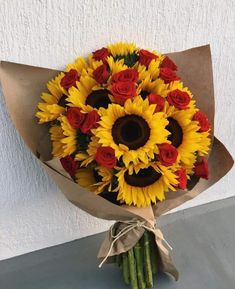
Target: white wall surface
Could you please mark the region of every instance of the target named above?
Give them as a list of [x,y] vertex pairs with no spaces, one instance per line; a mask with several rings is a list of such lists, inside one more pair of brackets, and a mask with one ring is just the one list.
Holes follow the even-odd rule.
[[[62,69],[66,63],[73,61],[76,56],[83,55],[109,43],[122,40],[127,41],[133,41],[141,47],[155,49],[163,52],[178,51],[205,44],[210,43],[212,49],[216,103],[216,114],[215,131],[216,135],[227,147],[234,156],[235,152],[234,116],[235,68],[235,2],[231,0],[167,0],[163,1],[139,0],[98,0],[94,1],[62,0],[0,0],[0,60],[5,60],[51,68]],[[0,260],[49,246],[65,242],[108,229],[110,223],[92,217],[70,204],[37,163],[15,130],[5,109],[3,97],[1,93],[0,102]],[[235,180],[235,170],[233,170],[224,179],[192,201],[188,202],[180,208],[193,206],[234,195]]]

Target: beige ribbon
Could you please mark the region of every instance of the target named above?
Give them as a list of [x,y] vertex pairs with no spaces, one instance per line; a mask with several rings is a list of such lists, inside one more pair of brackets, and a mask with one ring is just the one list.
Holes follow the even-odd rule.
[[[165,246],[162,243],[163,240],[169,249],[172,250],[172,248],[168,242],[165,239],[160,229],[156,229],[155,227],[156,223],[153,227],[151,226],[146,225],[147,222],[134,219],[133,220],[127,221],[118,221],[114,224],[112,225],[110,229],[110,233],[112,240],[110,247],[106,255],[102,261],[99,265],[99,268],[103,267],[102,266],[106,261],[110,255],[112,251],[114,245],[119,239],[120,238],[132,230],[136,228],[141,227],[149,231],[153,232],[153,234],[157,237],[156,242],[158,246],[164,253],[168,255],[169,253]],[[127,225],[116,234],[114,232],[114,228],[117,223],[122,223]]]

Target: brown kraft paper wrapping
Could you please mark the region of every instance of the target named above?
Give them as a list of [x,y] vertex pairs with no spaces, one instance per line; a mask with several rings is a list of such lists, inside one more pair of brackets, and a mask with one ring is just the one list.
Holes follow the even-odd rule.
[[[194,95],[197,105],[202,111],[206,113],[212,125],[211,133],[212,145],[209,161],[210,177],[208,181],[202,179],[193,181],[191,185],[191,190],[186,191],[180,190],[176,192],[168,192],[164,201],[143,209],[139,209],[135,207],[121,206],[117,206],[102,198],[78,186],[63,169],[58,161],[51,156],[51,145],[47,125],[39,125],[35,117],[35,113],[37,108],[37,104],[40,100],[40,94],[45,91],[47,82],[56,75],[59,71],[43,68],[1,61],[0,70],[0,77],[2,89],[5,97],[6,105],[8,111],[15,126],[24,140],[38,160],[70,202],[92,215],[106,220],[127,221],[134,220],[145,221],[146,226],[153,230],[160,257],[160,261],[161,270],[171,274],[178,280],[178,273],[172,262],[168,251],[164,245],[164,239],[160,230],[155,228],[155,219],[164,213],[193,198],[214,184],[230,170],[233,164],[233,159],[221,142],[213,136],[214,116],[214,100],[212,67],[210,50],[210,46],[207,45],[180,52],[167,54],[176,62],[179,69],[179,75],[186,86],[188,86]],[[110,257],[128,250],[135,245],[142,235],[145,229],[141,226],[135,228],[117,240],[110,253]],[[112,242],[112,239],[109,232],[101,247],[98,257],[103,259],[109,250]],[[120,223],[120,226],[125,226],[125,223]]]

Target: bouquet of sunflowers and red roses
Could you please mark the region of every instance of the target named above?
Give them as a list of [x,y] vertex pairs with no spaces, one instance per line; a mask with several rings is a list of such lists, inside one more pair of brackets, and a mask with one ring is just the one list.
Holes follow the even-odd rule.
[[[212,76],[208,46],[194,49],[181,53],[177,53],[170,56],[139,48],[130,43],[116,43],[95,51],[86,58],[79,58],[62,72],[57,73],[47,84],[47,91],[42,92],[36,115],[40,125],[35,123],[25,131],[26,141],[33,139],[32,149],[64,193],[76,205],[98,217],[116,220],[100,249],[101,266],[106,262],[116,262],[123,272],[124,281],[134,289],[153,288],[153,277],[159,270],[170,273],[177,279],[178,273],[171,260],[168,249],[169,245],[156,225],[156,217],[195,196],[216,181],[227,172],[231,165],[231,158],[220,172],[208,172],[208,155],[212,148],[211,161],[213,165],[219,158],[212,154],[217,148],[212,149],[213,133],[213,119],[214,109]],[[228,153],[216,139],[214,146],[223,151],[222,155]],[[198,68],[202,71],[201,79],[195,75]],[[35,138],[28,133],[36,128]]]

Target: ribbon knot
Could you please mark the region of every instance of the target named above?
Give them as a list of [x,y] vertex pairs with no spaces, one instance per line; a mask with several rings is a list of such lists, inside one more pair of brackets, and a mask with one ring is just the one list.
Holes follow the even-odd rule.
[[[99,265],[99,268],[103,267],[102,266],[106,261],[110,255],[112,251],[114,245],[117,241],[120,238],[132,230],[136,228],[143,228],[154,233],[155,235],[155,226],[150,226],[148,222],[147,224],[147,221],[142,221],[135,219],[127,221],[118,221],[110,227],[110,234],[113,240],[112,241],[109,250],[106,255],[105,257]],[[117,223],[122,223],[127,225],[123,228],[117,233],[115,233],[114,227],[115,227]],[[160,236],[162,240],[164,240],[168,247],[172,250],[171,246],[168,244],[161,233]]]

